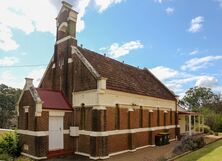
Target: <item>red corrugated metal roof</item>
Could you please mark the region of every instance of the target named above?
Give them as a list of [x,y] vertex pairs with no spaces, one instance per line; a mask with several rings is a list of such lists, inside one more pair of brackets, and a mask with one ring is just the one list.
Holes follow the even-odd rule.
[[60,91],[56,91],[48,89],[38,88],[36,88],[37,91],[41,99],[44,103],[43,104],[43,109],[48,109],[65,110],[73,110],[71,106],[63,95]]

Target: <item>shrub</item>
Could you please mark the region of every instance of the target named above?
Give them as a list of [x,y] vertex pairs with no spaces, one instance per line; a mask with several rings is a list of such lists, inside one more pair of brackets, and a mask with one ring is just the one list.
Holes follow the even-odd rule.
[[209,126],[205,125],[199,125],[195,127],[195,129],[197,132],[199,128],[203,128],[204,129],[204,133],[207,134],[214,134],[214,131],[212,130],[211,129]]
[[205,144],[204,139],[205,138],[201,137],[185,136],[183,137],[182,138],[180,144],[179,144],[174,148],[173,153],[178,154],[179,154],[183,153],[187,151],[194,150],[198,149],[204,146]]
[[19,146],[19,137],[17,133],[15,132],[8,132],[10,133],[5,133],[5,134],[1,136],[0,141],[0,153],[3,154],[8,154],[10,156],[14,157],[18,157],[20,155],[21,151],[21,146]]
[[14,159],[12,157],[7,154],[0,154],[0,160],[8,161],[12,161]]

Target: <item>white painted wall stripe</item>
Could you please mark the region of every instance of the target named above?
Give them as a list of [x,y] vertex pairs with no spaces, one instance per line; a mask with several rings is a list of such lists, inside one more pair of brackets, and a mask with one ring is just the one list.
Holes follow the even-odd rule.
[[89,131],[83,130],[79,130],[79,134],[82,135],[94,136],[94,137],[98,136],[102,136],[117,135],[131,133],[135,133],[144,132],[153,131],[167,129],[175,128],[177,126],[175,125],[171,125],[167,126],[161,126],[157,127],[145,128],[129,129],[119,130],[107,131],[99,132]]
[[[49,131],[37,131],[23,130],[17,130],[18,133],[21,134],[35,136],[48,136],[49,135]],[[70,132],[70,130],[68,129],[64,130],[63,129],[63,134],[69,134]]]
[[[97,132],[93,131],[79,130],[79,135],[85,135],[97,137],[105,136],[116,135],[132,133],[146,132],[151,131],[161,130],[168,129],[176,128],[176,125],[170,125],[168,126],[163,126],[147,128],[128,129],[119,130],[107,131]],[[21,130],[17,130],[18,133],[27,135],[36,136],[48,136],[49,134],[49,132],[47,131],[39,131]],[[70,130],[68,129],[64,130],[63,131],[64,134],[69,134],[70,132]]]
[[76,39],[74,37],[69,35],[70,36],[67,36],[57,41],[56,44],[59,44],[69,39]]
[[23,152],[20,153],[23,155],[37,160],[47,159],[46,155],[45,157],[37,157]]

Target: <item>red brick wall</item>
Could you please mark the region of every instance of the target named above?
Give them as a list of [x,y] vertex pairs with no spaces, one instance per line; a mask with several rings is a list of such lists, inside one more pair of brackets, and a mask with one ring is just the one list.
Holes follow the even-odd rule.
[[111,153],[117,152],[120,151],[127,150],[128,148],[128,134],[120,134],[122,135],[118,135],[108,136],[108,152]]
[[[35,103],[32,97],[30,92],[28,91],[24,91],[24,93],[21,100],[19,104],[19,110],[18,125],[18,129],[20,129],[24,130],[26,129],[26,125],[28,124],[28,128],[27,130],[31,130],[34,131],[35,129]],[[24,106],[31,106],[29,107],[28,118],[28,123],[27,124],[27,119],[26,116],[27,116],[23,107]]]
[[97,87],[97,81],[92,75],[90,72],[85,66],[79,59],[76,55],[73,55],[73,59],[74,63],[73,66],[74,72],[73,89],[75,92],[80,91],[94,89],[98,88]]
[[47,156],[48,148],[48,136],[44,136],[40,137],[32,136],[20,134],[19,137],[20,135],[20,146],[24,147],[23,146],[24,144],[28,145],[28,151],[23,149],[21,150],[24,152],[30,154],[34,156],[40,157],[44,157]]
[[130,126],[132,129],[135,128],[139,128],[139,120],[140,122],[139,115],[139,109],[134,109],[134,111],[131,111],[130,114]]
[[136,148],[139,147],[143,146],[148,145],[148,132],[141,132],[133,134],[134,139],[134,143]]
[[81,152],[85,153],[90,154],[90,136],[82,135],[80,135],[78,141],[78,151]]
[[49,127],[49,112],[45,111],[42,111],[42,113],[41,117],[35,117],[36,121],[36,129],[35,127],[36,131],[48,131]]
[[149,125],[149,111],[147,109],[143,109],[143,127],[148,127]]
[[107,107],[106,114],[107,119],[106,126],[106,130],[108,131],[115,130],[115,108],[113,107]]
[[157,110],[153,110],[152,115],[151,113],[152,117],[151,119],[152,123],[151,121],[151,127],[156,127],[157,125]]
[[71,127],[69,126],[74,126],[74,112],[65,112],[64,121],[64,129],[68,129]]
[[158,126],[164,126],[164,111],[160,110],[159,113],[160,125]]
[[120,108],[120,129],[128,129],[128,109],[126,108]]
[[52,82],[53,78],[53,70],[54,70],[56,69],[52,69],[53,62],[51,62],[48,69],[45,74],[45,77],[41,78],[43,79],[42,82],[41,86],[39,87],[43,88],[52,89],[53,87],[53,80]]

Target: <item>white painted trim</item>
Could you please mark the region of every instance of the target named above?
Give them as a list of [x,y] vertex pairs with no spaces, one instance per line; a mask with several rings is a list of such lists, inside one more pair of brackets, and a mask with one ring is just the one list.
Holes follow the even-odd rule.
[[[35,136],[39,137],[40,136],[48,136],[49,135],[49,131],[37,131],[23,130],[18,130],[20,129],[16,130],[19,134],[21,134]],[[70,130],[68,129],[64,129],[63,132],[63,134],[69,134],[70,132]],[[3,130],[5,129],[0,129],[0,131]],[[10,130],[13,131],[15,130]],[[6,131],[8,131],[7,129]]]
[[[175,125],[171,125],[167,126],[163,126],[147,128],[128,129],[119,130],[105,131],[97,132],[93,131],[79,130],[79,135],[84,135],[96,137],[108,136],[112,135],[116,135],[132,133],[146,132],[151,131],[161,130],[174,128],[177,126]],[[21,130],[17,130],[18,133],[26,135],[37,136],[47,136],[49,135],[49,131],[39,131]],[[64,134],[69,134],[70,132],[70,130],[68,129],[64,130],[63,131]]]
[[76,46],[72,46],[72,53],[75,53],[82,62],[92,74],[95,78],[100,78],[101,76],[100,75],[94,68],[90,63],[79,50]]
[[74,112],[71,110],[56,110],[52,109],[54,110],[48,109],[44,109],[41,111],[47,111],[48,112],[52,111],[57,112]]
[[137,104],[133,108],[138,108],[141,106],[145,109],[156,110],[157,107],[165,111],[170,111],[170,110],[174,111],[176,110],[175,101],[171,100],[164,99],[141,95],[130,93],[113,90],[107,89],[100,90],[96,89],[98,90],[90,90],[78,92],[73,92],[73,97],[72,101],[73,103],[73,107],[80,107],[82,103],[84,103],[86,108],[87,107],[98,106],[115,107],[117,103],[122,108],[132,108],[132,107],[132,103]]
[[60,116],[64,117],[65,113],[64,111],[56,111],[52,110],[54,111],[49,111],[49,116]]
[[63,134],[69,134],[70,132],[70,130],[69,129],[65,129],[64,131],[63,129]]
[[175,139],[170,139],[169,142],[176,141],[176,137]]
[[49,132],[47,131],[37,131],[23,130],[18,129],[17,132],[20,134],[28,135],[35,136],[48,136],[49,134]]
[[79,134],[82,135],[86,135],[96,137],[108,136],[113,135],[118,135],[123,134],[134,133],[145,132],[152,131],[161,130],[174,128],[177,126],[175,125],[168,125],[170,126],[165,126],[153,127],[143,128],[131,129],[115,130],[109,131],[105,131],[97,132],[93,131],[79,130]]
[[52,68],[53,70],[55,67],[55,63],[53,63]]
[[46,155],[45,157],[37,157],[23,152],[20,153],[23,155],[37,160],[47,159]]
[[73,59],[72,58],[68,58],[68,63],[72,63],[73,61]]
[[59,25],[58,30],[59,31],[63,31],[61,29],[62,27],[66,27],[67,28],[68,27],[68,23],[67,22],[63,22]]
[[59,40],[58,39],[56,43],[57,45],[63,42],[68,40],[69,39],[76,39],[74,37],[69,35],[70,36],[67,36]]
[[25,113],[28,113],[29,109],[30,106],[23,106],[23,107],[25,111]]

